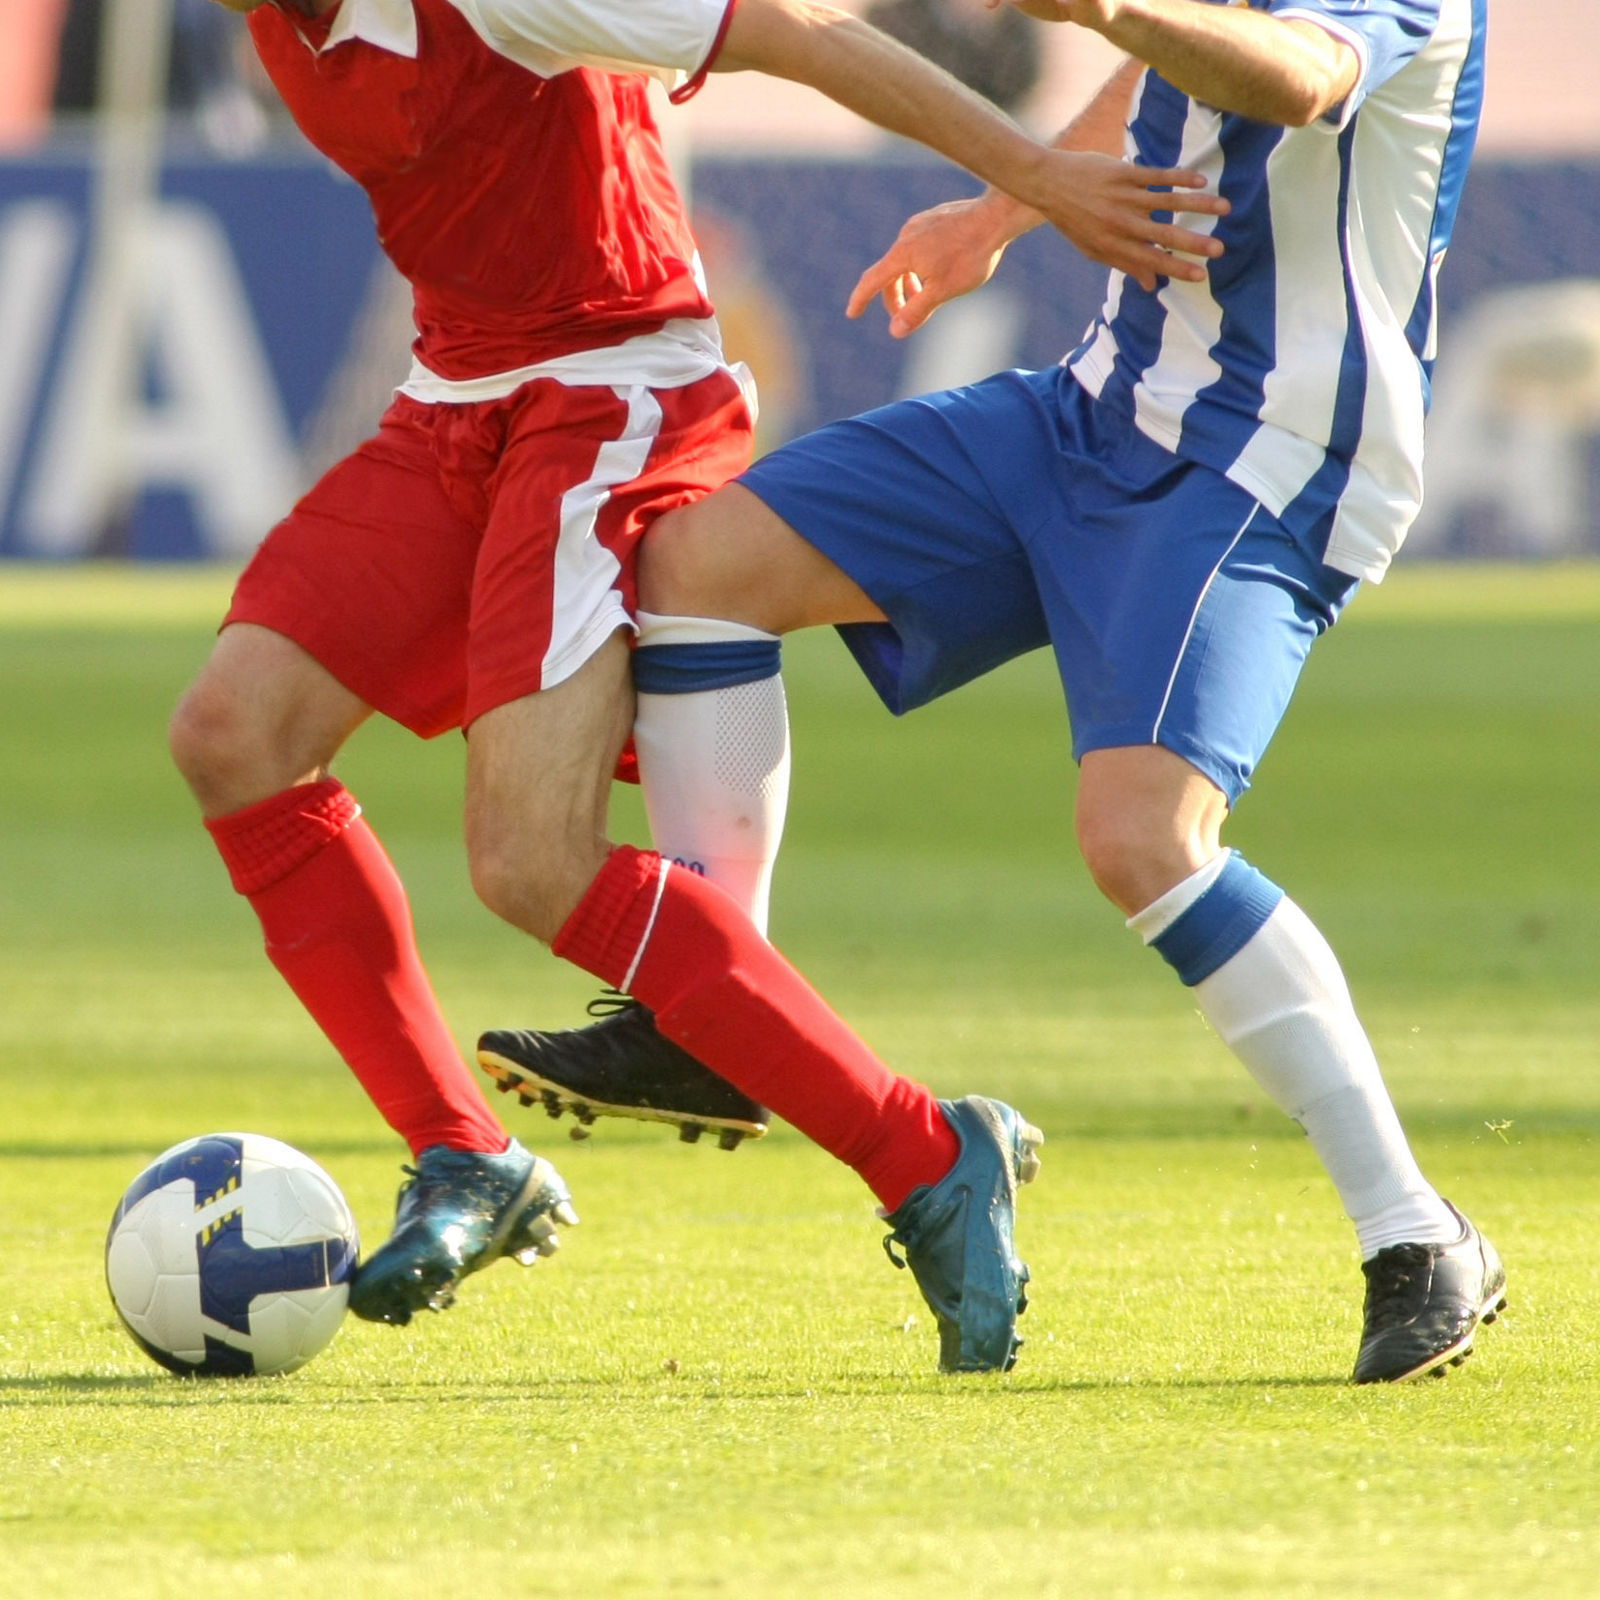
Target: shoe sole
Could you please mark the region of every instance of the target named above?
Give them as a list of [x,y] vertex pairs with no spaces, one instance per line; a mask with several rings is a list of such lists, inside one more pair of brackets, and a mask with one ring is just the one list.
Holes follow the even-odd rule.
[[1015,1180],[1019,1188],[1036,1180],[1041,1168],[1040,1148],[1045,1141],[1043,1133],[1031,1124],[1021,1123],[1016,1136],[1015,1167]]
[[[523,1266],[532,1266],[540,1259],[555,1254],[560,1247],[557,1225],[577,1225],[578,1217],[553,1166],[542,1158],[535,1158],[527,1178],[480,1257],[469,1270],[478,1271],[504,1256]],[[557,1191],[558,1185],[564,1196],[559,1199],[538,1197],[541,1190]]]
[[707,1131],[717,1132],[719,1148],[733,1151],[743,1140],[761,1138],[767,1131],[767,1125],[745,1119],[692,1114],[650,1107],[618,1104],[581,1097],[523,1065],[493,1051],[480,1049],[476,1056],[481,1067],[493,1078],[500,1093],[515,1093],[523,1106],[542,1104],[550,1117],[557,1120],[565,1111],[575,1115],[578,1125],[569,1131],[574,1139],[587,1138],[592,1124],[602,1116],[677,1126],[681,1141],[694,1144]]
[[1461,1366],[1473,1352],[1475,1336],[1479,1328],[1493,1323],[1509,1302],[1504,1281],[1484,1301],[1473,1324],[1459,1340],[1411,1369],[1379,1381],[1388,1382],[1403,1382],[1426,1376],[1441,1378],[1447,1376],[1449,1369]]

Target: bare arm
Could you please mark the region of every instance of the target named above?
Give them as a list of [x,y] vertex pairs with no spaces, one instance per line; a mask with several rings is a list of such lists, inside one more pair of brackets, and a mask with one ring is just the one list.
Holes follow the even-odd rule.
[[1200,0],[1014,0],[1020,10],[1047,21],[1069,21],[1093,30],[1155,69],[1166,81],[1208,105],[1256,120],[1291,126],[1307,126],[1342,103],[1355,86],[1361,69],[1357,52],[1348,42],[1307,19],[1277,17],[1240,6],[1207,4]]
[[917,140],[952,159],[1063,232],[1084,254],[1142,277],[1173,270],[1171,249],[1205,250],[1205,237],[1170,222],[1153,221],[1153,213],[1175,211],[1219,212],[1227,207],[1214,196],[1201,191],[1205,180],[1182,169],[1144,169],[1079,148],[1040,147],[991,105],[919,56],[859,20],[810,0],[739,0],[713,70],[755,70],[804,83],[882,127]]
[[[984,284],[992,275],[1010,241],[1042,222],[1042,214],[992,187],[979,198],[936,207],[909,218],[892,248],[862,274],[851,296],[847,314],[858,317],[880,293],[890,316],[890,334],[902,338],[921,326],[941,305]],[[1121,150],[1130,98],[1145,69],[1143,63],[1131,59],[1116,70],[1081,113],[1053,141],[1054,149],[1095,155],[1107,162]],[[1201,281],[1206,273],[1202,263],[1168,255],[1153,241],[1144,259],[1129,274],[1152,290],[1158,275]],[[1160,244],[1207,258],[1223,253],[1218,240],[1170,225],[1170,233]],[[1227,213],[1227,203],[1219,200],[1213,208],[1218,215]],[[1129,172],[1140,170],[1119,162]]]

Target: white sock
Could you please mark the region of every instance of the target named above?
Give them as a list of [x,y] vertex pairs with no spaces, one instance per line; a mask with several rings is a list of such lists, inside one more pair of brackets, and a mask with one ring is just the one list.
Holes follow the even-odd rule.
[[[1356,1229],[1363,1259],[1399,1242],[1449,1242],[1459,1237],[1460,1223],[1423,1176],[1411,1152],[1333,950],[1300,908],[1285,897],[1239,951],[1193,988],[1203,1014],[1273,1101],[1304,1128]],[[1130,921],[1150,942],[1201,896],[1221,872],[1215,859],[1194,876],[1210,875],[1198,894],[1183,895],[1190,879]]]
[[[638,693],[634,730],[642,787],[654,845],[663,856],[696,869],[736,899],[762,933],[767,932],[771,878],[786,815],[790,765],[786,703],[781,676],[774,675],[751,682],[683,694]],[[776,642],[776,636],[737,623],[639,613],[640,646],[700,645],[733,642]]]

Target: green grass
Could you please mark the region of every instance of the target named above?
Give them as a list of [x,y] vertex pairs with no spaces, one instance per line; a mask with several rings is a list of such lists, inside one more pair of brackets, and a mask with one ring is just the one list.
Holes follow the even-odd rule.
[[[932,1330],[908,1277],[887,1269],[860,1184],[786,1129],[732,1156],[614,1125],[581,1146],[512,1106],[513,1125],[563,1166],[585,1219],[555,1262],[473,1279],[454,1312],[403,1332],[350,1323],[314,1365],[287,1380],[189,1385],[157,1373],[119,1332],[100,1281],[102,1229],[124,1184],[160,1148],[199,1131],[248,1126],[304,1146],[339,1177],[370,1239],[382,1236],[402,1153],[271,971],[163,753],[164,717],[203,657],[228,584],[222,575],[0,570],[0,1260],[0,1590],[17,1596],[378,1595],[1346,1596],[1600,1593],[1600,1184],[1600,849],[1600,571],[1400,571],[1318,648],[1294,710],[1230,836],[1313,913],[1340,951],[1426,1169],[1496,1237],[1511,1270],[1512,1308],[1448,1382],[1374,1391],[1349,1387],[1361,1288],[1352,1241],[1310,1151],[1202,1026],[1182,992],[1095,895],[1071,850],[1071,775],[1058,687],[1039,658],[892,726],[827,637],[788,647],[798,773],[773,929],[779,942],[886,1056],[948,1093],[979,1088],[1013,1097],[1050,1136],[1018,1230],[1037,1282],[1021,1366],[1004,1379],[938,1378]],[[469,895],[458,833],[461,745],[368,728],[341,767],[403,869],[444,1008],[464,1046],[482,1026],[575,1020],[591,985],[483,913]],[[618,826],[638,836],[637,800],[625,794]]]

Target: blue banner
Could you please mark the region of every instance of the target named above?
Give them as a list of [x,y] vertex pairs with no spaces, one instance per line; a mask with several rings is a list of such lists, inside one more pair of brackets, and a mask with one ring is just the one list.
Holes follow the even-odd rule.
[[[139,380],[135,416],[110,444],[91,427],[101,375],[88,308],[92,174],[86,152],[68,147],[0,166],[0,556],[64,560],[102,554],[153,559],[242,558],[317,474],[366,435],[408,364],[408,298],[378,252],[364,195],[321,161],[297,146],[244,162],[173,153],[165,167],[160,200],[140,230],[134,303]],[[852,324],[842,315],[852,284],[914,210],[972,191],[971,181],[941,163],[896,151],[879,162],[702,160],[693,174],[696,221],[730,356],[750,362],[763,391],[762,444],[909,393],[964,382],[1005,366],[1050,365],[1076,342],[1100,298],[1105,274],[1044,229],[1017,242],[990,286],[946,308],[913,340],[891,341],[879,308]],[[1600,168],[1482,163],[1473,171],[1441,291],[1442,348],[1430,438],[1429,502],[1412,543],[1424,553],[1557,555],[1599,551],[1596,436],[1600,433]]]

